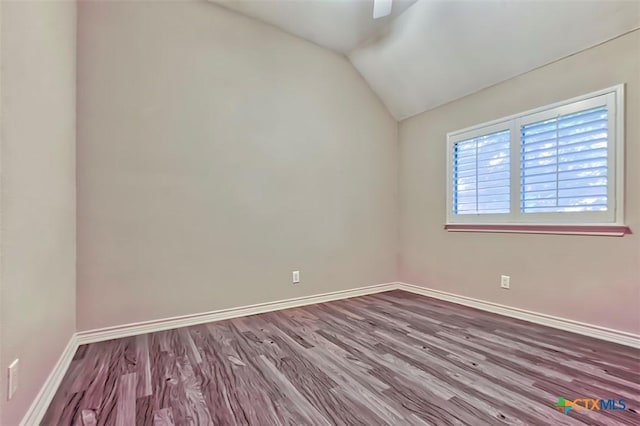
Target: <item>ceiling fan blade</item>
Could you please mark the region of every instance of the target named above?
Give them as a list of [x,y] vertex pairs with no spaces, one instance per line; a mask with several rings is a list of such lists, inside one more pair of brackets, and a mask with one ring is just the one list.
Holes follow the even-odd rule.
[[374,0],[373,14],[373,18],[376,19],[387,16],[391,13],[392,5],[392,0]]

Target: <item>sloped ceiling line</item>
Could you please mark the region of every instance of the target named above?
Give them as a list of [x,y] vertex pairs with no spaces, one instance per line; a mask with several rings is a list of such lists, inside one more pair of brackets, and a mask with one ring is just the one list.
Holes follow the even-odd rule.
[[210,0],[225,7],[273,25],[287,32],[346,55],[393,115],[399,121],[511,78],[616,37],[640,27],[640,1],[631,0],[535,1],[502,0],[490,1],[466,0],[394,0],[392,16],[377,20],[372,19],[373,0]]

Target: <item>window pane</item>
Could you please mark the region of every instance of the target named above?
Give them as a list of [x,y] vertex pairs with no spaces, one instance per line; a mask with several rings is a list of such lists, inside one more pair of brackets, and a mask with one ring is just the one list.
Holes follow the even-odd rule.
[[606,106],[601,106],[521,126],[521,159],[520,182],[521,189],[520,208],[523,213],[558,212],[607,211],[608,139],[608,112]]
[[501,131],[454,143],[453,152],[453,214],[481,214],[510,213],[510,134],[509,130]]

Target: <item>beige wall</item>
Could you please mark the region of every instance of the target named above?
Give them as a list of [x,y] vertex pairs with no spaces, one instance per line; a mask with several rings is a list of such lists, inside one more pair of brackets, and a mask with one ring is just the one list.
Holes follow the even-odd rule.
[[[457,294],[636,333],[640,332],[640,186],[640,102],[640,30],[404,121],[400,124],[401,265],[399,275],[401,281]],[[501,234],[449,233],[443,230],[445,219],[445,163],[446,133],[618,84],[627,82],[626,101],[626,222],[636,234],[621,238],[576,236]],[[501,274],[511,275],[511,290],[500,290],[499,279]]]
[[[207,2],[84,2],[79,5],[78,69],[78,330],[88,329],[220,309],[393,281],[396,275],[397,225],[397,125],[346,58]],[[290,271],[301,270],[302,284],[293,287]]]
[[[400,123],[400,159],[396,148],[398,126],[344,57],[202,1],[166,2],[81,2],[78,32],[78,280],[75,284],[75,203],[76,7],[72,1],[1,2],[1,38],[0,110],[2,150],[0,322],[1,326],[0,365],[3,370],[14,358],[21,358],[20,387],[13,400],[7,403],[4,379],[0,392],[0,424],[18,424],[74,331],[334,291],[400,279],[406,282],[633,332],[640,332],[640,240],[636,234],[622,238],[450,233],[443,231],[445,193],[444,156],[446,132],[621,83],[627,82],[627,222],[635,232],[640,224],[640,171],[633,166],[640,158],[640,63],[640,32],[636,32]],[[498,285],[499,274],[512,275],[512,289],[504,292]],[[302,284],[293,287],[290,281],[292,269],[302,270]],[[396,245],[400,223],[400,256]]]
[[[46,379],[75,329],[75,36],[76,8],[74,2],[32,1],[3,1],[1,5],[1,53],[2,69],[0,74],[1,166],[1,202],[2,206],[0,322],[3,328],[0,349],[1,380],[0,403],[2,425],[17,425]],[[20,359],[19,388],[11,401],[7,402],[6,368],[15,357]]]

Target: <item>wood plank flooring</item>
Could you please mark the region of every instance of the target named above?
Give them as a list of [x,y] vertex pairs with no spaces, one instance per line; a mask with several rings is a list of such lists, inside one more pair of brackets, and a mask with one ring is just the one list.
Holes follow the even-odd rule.
[[[640,425],[640,354],[637,350],[400,291],[373,295],[81,346],[44,418],[43,425],[490,425]],[[554,407],[560,396],[568,400],[580,398],[625,399],[626,410],[570,410],[565,414]]]

